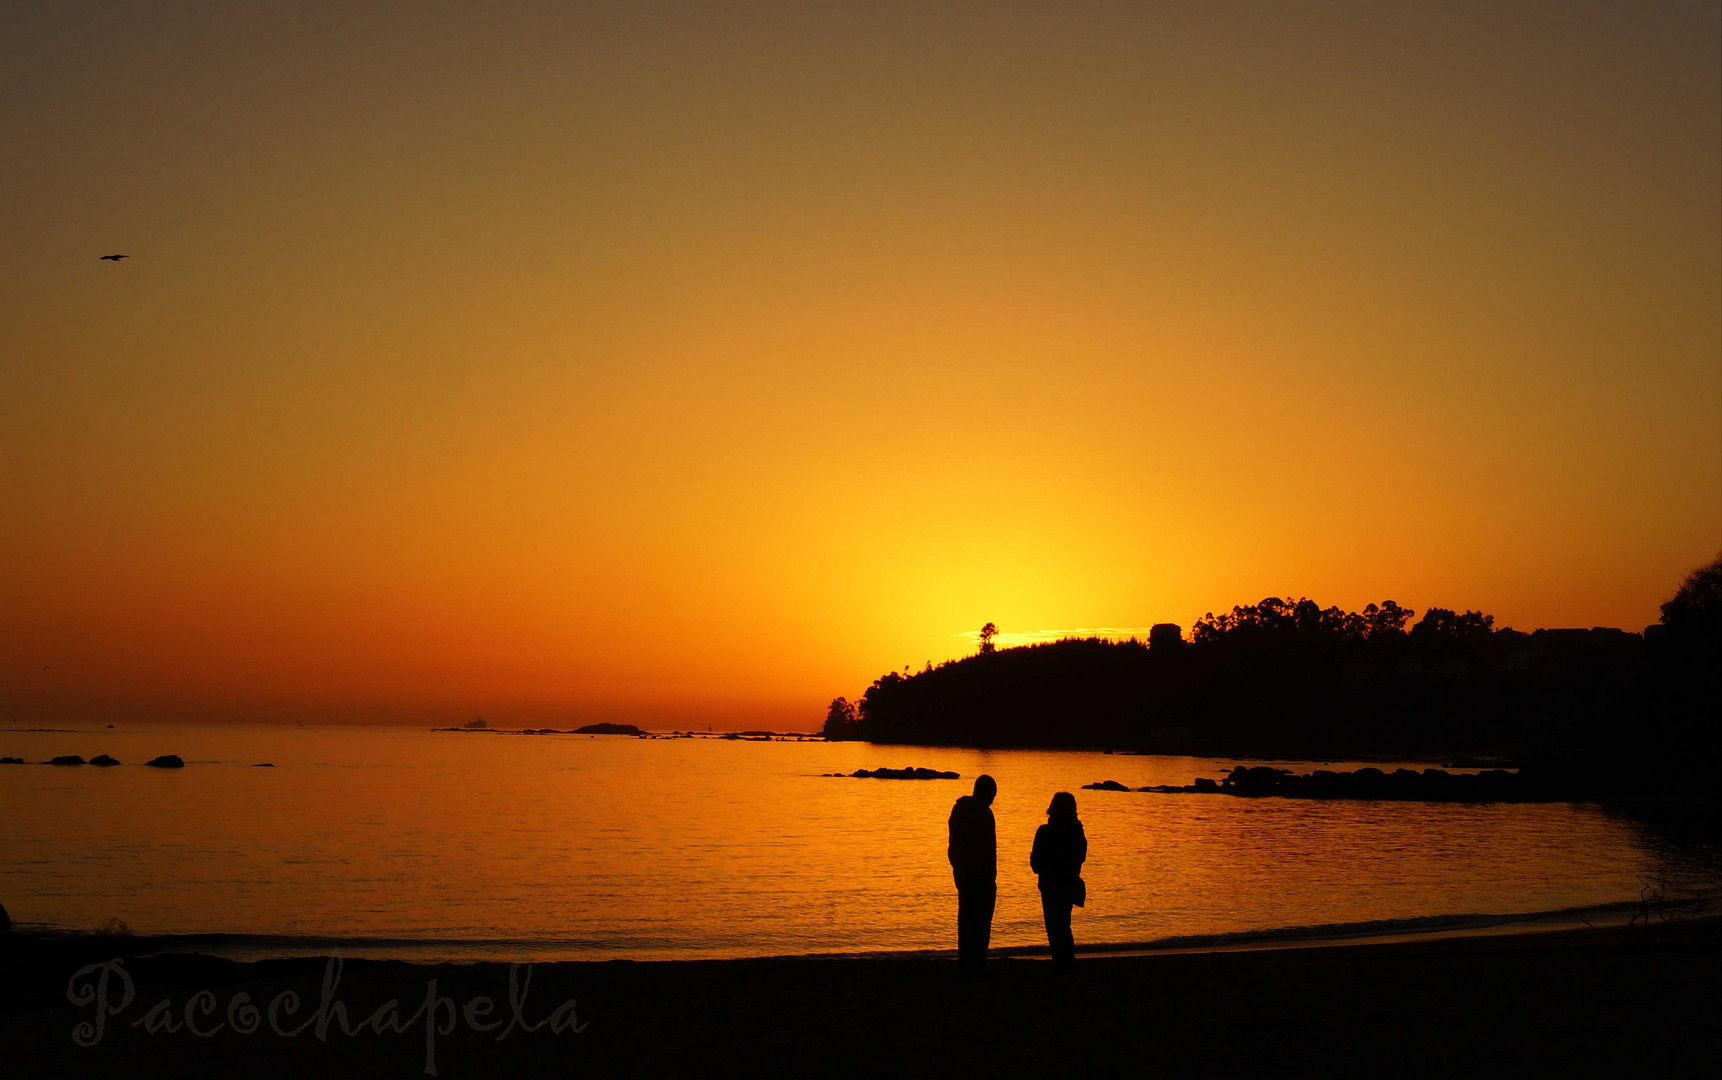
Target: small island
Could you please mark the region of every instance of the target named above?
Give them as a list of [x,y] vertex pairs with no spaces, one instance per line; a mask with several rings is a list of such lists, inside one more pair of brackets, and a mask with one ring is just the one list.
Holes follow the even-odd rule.
[[871,770],[859,769],[847,774],[837,773],[822,774],[832,777],[921,780],[944,779],[960,779],[960,774],[956,772],[935,770],[923,767],[910,767],[898,769],[883,767]]

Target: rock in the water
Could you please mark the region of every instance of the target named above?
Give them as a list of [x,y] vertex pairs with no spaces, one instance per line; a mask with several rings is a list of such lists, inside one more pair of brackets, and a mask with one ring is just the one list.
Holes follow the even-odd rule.
[[[1246,797],[1272,796],[1299,799],[1353,799],[1450,802],[1491,802],[1564,801],[1571,794],[1499,768],[1473,774],[1456,774],[1428,767],[1421,772],[1401,768],[1390,774],[1369,766],[1347,773],[1318,768],[1312,774],[1300,775],[1269,766],[1239,767],[1221,770],[1227,777],[1217,784],[1212,778],[1197,778],[1191,786],[1152,786],[1137,790],[1165,794],[1218,794]],[[1089,789],[1114,790],[1108,783],[1086,785]]]
[[574,729],[573,733],[583,734],[643,735],[642,729],[634,725],[611,723],[606,722],[587,725]]
[[274,767],[274,763],[257,763],[252,767],[269,768]]
[[86,764],[85,760],[81,756],[73,755],[61,755],[51,759],[47,764],[54,765],[65,766],[82,765]]
[[23,764],[24,762],[21,757],[0,757],[0,764]]
[[106,754],[103,754],[89,760],[89,764],[95,766],[113,766],[121,764],[118,760]]
[[1083,785],[1084,789],[1091,790],[1126,791],[1132,790],[1125,785],[1114,780],[1107,780],[1105,781]]
[[[1284,794],[1282,789],[1289,770],[1267,766],[1240,766],[1232,769],[1221,784],[1221,790],[1228,794],[1251,796],[1275,795]],[[1380,775],[1379,770],[1374,770],[1376,776]]]
[[860,769],[849,775],[858,778],[893,779],[910,779],[914,780],[931,779],[959,779],[960,775],[956,772],[940,771],[922,767],[906,767],[902,769],[894,769],[882,767],[874,770]]
[[157,757],[145,763],[148,767],[165,768],[184,768],[184,760],[177,755],[168,754]]

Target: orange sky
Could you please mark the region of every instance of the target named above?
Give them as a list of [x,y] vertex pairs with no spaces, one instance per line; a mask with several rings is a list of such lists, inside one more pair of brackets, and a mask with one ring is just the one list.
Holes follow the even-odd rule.
[[1505,625],[1645,625],[1684,572],[1722,549],[1722,17],[1716,4],[1086,4],[610,5],[11,5],[0,20],[0,722],[147,717],[601,719],[806,727],[884,670],[960,655],[983,620],[1010,632],[1149,625],[1274,595],[1483,608]]

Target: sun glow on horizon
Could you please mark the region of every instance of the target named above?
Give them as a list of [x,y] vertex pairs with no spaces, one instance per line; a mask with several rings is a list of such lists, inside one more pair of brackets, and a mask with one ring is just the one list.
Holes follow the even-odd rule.
[[[889,671],[972,652],[972,626],[1143,628],[1294,591],[1351,610],[1380,599],[1491,612],[1502,626],[1646,625],[1685,572],[1722,548],[1722,17],[1712,5],[1373,10],[1334,20],[1273,5],[1210,10],[876,5],[865,12],[519,3],[493,11],[386,13],[333,4],[167,18],[122,7],[99,30],[52,6],[0,15],[0,129],[16,156],[0,297],[0,704],[11,716],[502,717],[522,722],[710,715],[734,726],[817,727],[824,703]],[[1001,645],[1089,631],[1007,630]]]

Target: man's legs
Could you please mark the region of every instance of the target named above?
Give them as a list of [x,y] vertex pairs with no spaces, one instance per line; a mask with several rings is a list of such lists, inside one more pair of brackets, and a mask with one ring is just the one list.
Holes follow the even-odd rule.
[[958,934],[959,938],[959,966],[967,974],[979,974],[983,971],[990,940],[990,930],[996,902],[996,883],[986,882],[959,886]]

